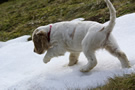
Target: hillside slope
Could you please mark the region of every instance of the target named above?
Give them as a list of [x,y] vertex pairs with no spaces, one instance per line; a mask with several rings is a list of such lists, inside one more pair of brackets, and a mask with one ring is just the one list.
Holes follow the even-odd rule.
[[[86,20],[90,20],[97,21],[103,23],[109,19],[109,12],[104,1],[105,0],[8,0],[10,1],[0,4],[0,41],[5,41],[10,39],[15,38],[22,35],[31,35],[31,34],[35,28],[36,28],[39,26],[60,21],[64,21],[71,20],[75,18],[82,17],[86,19]],[[118,17],[125,14],[135,12],[135,0],[111,0],[115,7],[117,11],[117,15]]]

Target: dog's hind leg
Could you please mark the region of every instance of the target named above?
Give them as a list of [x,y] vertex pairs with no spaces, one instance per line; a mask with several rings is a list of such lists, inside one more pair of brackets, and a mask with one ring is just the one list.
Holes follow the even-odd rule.
[[78,58],[80,54],[81,53],[70,53],[69,60],[69,62],[68,66],[71,66],[77,63],[78,62]]
[[97,64],[97,60],[94,52],[92,52],[89,50],[85,51],[84,52],[84,53],[88,61],[87,64],[80,69],[81,72],[87,72],[94,68]]
[[95,50],[92,49],[90,43],[91,42],[87,42],[87,38],[88,38],[90,37],[86,36],[82,43],[82,46],[83,52],[86,57],[88,61],[86,65],[81,68],[80,71],[85,72],[87,72],[94,68],[97,64],[97,60],[95,54]]
[[98,45],[97,43],[95,46],[95,39],[94,37],[93,39],[94,35],[93,33],[89,33],[89,31],[83,40],[82,43],[82,50],[88,61],[86,65],[81,68],[80,71],[85,72],[87,72],[94,68],[97,64],[97,60],[95,54],[95,50],[97,49]]
[[125,53],[122,51],[120,49],[116,42],[110,41],[109,42],[105,47],[105,49],[111,53],[111,54],[115,56],[120,60],[122,67],[123,68],[129,68],[130,66],[128,59]]

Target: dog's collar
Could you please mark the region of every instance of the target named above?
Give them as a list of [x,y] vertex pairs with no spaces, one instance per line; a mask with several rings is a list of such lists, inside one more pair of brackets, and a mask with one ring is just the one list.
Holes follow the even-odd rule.
[[52,25],[50,25],[50,28],[48,34],[48,42],[50,42],[50,35],[52,27]]

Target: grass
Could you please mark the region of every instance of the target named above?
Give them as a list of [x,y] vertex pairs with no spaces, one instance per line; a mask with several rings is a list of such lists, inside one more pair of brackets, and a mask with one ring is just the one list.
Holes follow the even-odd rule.
[[109,81],[105,86],[99,87],[95,89],[92,90],[135,90],[135,74],[130,74],[132,75],[126,75],[123,77],[117,77],[114,79],[110,79]]
[[[109,20],[109,12],[104,1],[105,0],[8,0],[10,1],[0,4],[0,41],[6,41],[10,39],[15,38],[19,36],[26,35],[26,34],[31,35],[31,34],[35,28],[39,27],[37,26],[45,25],[51,23],[55,23],[55,22],[71,20],[76,18],[81,17],[85,18],[86,20],[90,20],[97,21],[103,23]],[[135,1],[133,0],[111,0],[116,8],[118,17],[125,14],[135,12]]]

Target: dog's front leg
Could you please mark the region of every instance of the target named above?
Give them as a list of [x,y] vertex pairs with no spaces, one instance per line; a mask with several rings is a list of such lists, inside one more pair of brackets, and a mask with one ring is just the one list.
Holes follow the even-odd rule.
[[44,57],[43,61],[44,63],[48,63],[51,59],[52,57],[47,53]]
[[66,51],[62,46],[58,45],[54,46],[52,48],[48,49],[48,50],[43,60],[44,63],[48,63],[53,57],[56,57],[64,55]]

